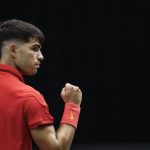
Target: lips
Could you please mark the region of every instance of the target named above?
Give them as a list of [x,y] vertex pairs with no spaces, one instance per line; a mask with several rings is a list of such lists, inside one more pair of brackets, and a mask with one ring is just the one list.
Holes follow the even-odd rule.
[[40,67],[40,64],[36,64],[35,67],[38,68]]
[[35,63],[35,68],[39,68],[41,63],[39,61]]

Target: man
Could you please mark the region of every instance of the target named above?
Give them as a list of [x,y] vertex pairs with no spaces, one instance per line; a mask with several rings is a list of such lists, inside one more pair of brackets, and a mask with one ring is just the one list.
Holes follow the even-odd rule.
[[60,125],[57,131],[54,129],[53,122],[53,117],[50,115],[48,107],[42,95],[37,91],[33,88],[29,86],[24,83],[23,75],[27,75],[31,76],[36,74],[41,62],[44,58],[41,52],[41,46],[44,40],[44,36],[42,32],[38,28],[31,24],[20,20],[12,20],[8,20],[4,22],[0,25],[0,150],[32,150],[32,138],[35,142],[40,150],[69,150],[72,142],[77,125],[80,112],[80,106],[82,97],[82,93],[79,87],[66,83],[61,92],[61,96],[65,104],[64,111]]

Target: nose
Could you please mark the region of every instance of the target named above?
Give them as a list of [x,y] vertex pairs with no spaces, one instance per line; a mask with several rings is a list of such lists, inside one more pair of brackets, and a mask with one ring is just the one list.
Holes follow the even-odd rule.
[[40,50],[38,53],[38,60],[42,61],[43,59],[44,61],[44,58]]

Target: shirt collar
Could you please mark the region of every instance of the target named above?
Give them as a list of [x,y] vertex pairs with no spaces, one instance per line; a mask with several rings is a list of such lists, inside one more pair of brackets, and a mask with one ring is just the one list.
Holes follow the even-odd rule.
[[11,74],[17,77],[20,81],[24,82],[24,79],[22,75],[18,70],[11,66],[3,64],[0,64],[0,71],[6,72]]

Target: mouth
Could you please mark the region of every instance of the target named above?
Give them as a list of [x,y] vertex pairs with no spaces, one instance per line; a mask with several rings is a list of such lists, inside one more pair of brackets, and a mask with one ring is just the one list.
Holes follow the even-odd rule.
[[40,64],[35,64],[35,68],[40,68]]

